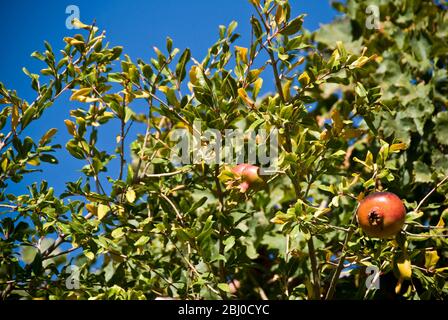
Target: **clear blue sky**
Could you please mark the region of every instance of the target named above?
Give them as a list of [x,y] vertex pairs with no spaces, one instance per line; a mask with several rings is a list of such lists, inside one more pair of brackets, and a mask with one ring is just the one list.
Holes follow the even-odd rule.
[[[34,99],[34,92],[31,88],[29,79],[21,70],[25,66],[32,72],[36,73],[45,66],[29,56],[34,50],[43,50],[43,40],[49,41],[56,52],[64,46],[63,37],[77,34],[80,30],[69,30],[64,26],[67,18],[66,7],[70,5],[79,6],[81,22],[89,24],[95,19],[99,28],[107,31],[106,35],[112,46],[119,45],[124,46],[124,53],[129,54],[134,61],[138,58],[148,61],[154,55],[152,49],[153,45],[164,49],[166,36],[170,36],[174,41],[174,45],[181,49],[189,47],[193,56],[199,60],[204,56],[208,47],[216,41],[218,26],[222,24],[228,25],[233,19],[240,23],[236,31],[242,35],[238,42],[243,45],[249,43],[250,27],[249,18],[253,12],[248,0],[171,0],[157,1],[153,0],[107,1],[80,0],[70,1],[23,1],[2,2],[0,13],[0,36],[2,47],[0,54],[0,80],[7,88],[17,90],[20,96],[30,101]],[[26,185],[45,179],[53,186],[58,194],[63,191],[65,182],[76,179],[80,176],[79,169],[86,163],[72,158],[64,148],[55,153],[60,165],[43,164],[43,173],[28,174],[19,184],[10,183],[7,192],[18,193],[26,192]],[[66,94],[54,104],[39,121],[29,126],[24,133],[38,140],[49,128],[56,127],[59,131],[53,142],[65,145],[68,137],[63,120],[69,118],[69,110],[75,107]],[[290,0],[294,14],[306,13],[305,27],[310,30],[317,29],[320,23],[328,23],[337,15],[330,5],[329,0]],[[111,152],[115,146],[115,133],[118,127],[112,122],[100,135],[99,146]],[[110,167],[111,174],[116,178],[117,160]],[[143,128],[135,127],[130,139],[134,139],[139,130],[143,133]]]

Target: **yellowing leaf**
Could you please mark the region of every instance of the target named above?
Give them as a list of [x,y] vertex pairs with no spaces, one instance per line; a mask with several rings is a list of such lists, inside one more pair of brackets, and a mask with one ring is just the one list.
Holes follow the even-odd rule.
[[310,82],[310,78],[307,72],[305,70],[299,77],[298,79],[300,83],[302,86],[303,87],[307,86]]
[[445,224],[443,217],[446,212],[448,212],[448,209],[447,209],[443,211],[438,223],[437,223],[436,227],[438,227],[442,228],[446,225]]
[[248,63],[247,54],[248,53],[248,49],[243,47],[235,46],[236,54],[238,58],[246,64]]
[[331,117],[333,122],[333,128],[336,135],[340,135],[339,134],[342,130],[344,125],[339,113],[340,112],[336,109],[333,109],[331,113]]
[[283,96],[284,96],[286,100],[289,100],[291,98],[290,89],[292,82],[292,80],[288,80],[286,81],[285,81],[282,87]]
[[397,152],[401,150],[406,150],[407,148],[407,147],[406,143],[399,143],[395,144],[392,144],[389,148],[390,152]]
[[243,101],[252,108],[255,108],[255,104],[253,100],[248,96],[246,90],[243,89],[245,88],[239,88],[238,90],[238,94]]
[[363,134],[365,132],[361,129],[344,129],[342,135],[345,139],[348,139],[357,138]]
[[158,89],[164,93],[167,93],[169,89],[169,87],[167,86],[159,86]]
[[72,95],[70,98],[70,100],[74,100],[79,101],[85,100],[87,95],[90,94],[90,93],[92,89],[90,88],[81,88],[83,89],[74,90]]
[[395,288],[395,293],[398,295],[400,293],[402,285],[403,280],[404,279],[400,278],[397,283],[396,287]]
[[111,234],[113,238],[119,238],[123,237],[124,233],[123,228],[121,227],[114,229]]
[[425,254],[425,267],[428,269],[435,267],[440,258],[436,250],[432,250],[430,251],[426,251]]
[[255,108],[255,104],[254,102],[248,95],[244,88],[239,88],[238,91],[239,96],[243,99],[244,102],[252,108]]
[[190,68],[189,74],[190,80],[190,82],[195,86],[198,81],[197,74],[198,68],[199,70],[198,66],[194,65]]
[[76,18],[72,20],[72,25],[76,28],[81,29],[90,30],[90,26],[83,23],[78,19],[77,20]]
[[263,83],[263,79],[261,78],[257,78],[257,79],[253,84],[253,95],[255,98],[257,97],[259,93]]
[[8,158],[4,158],[1,163],[1,168],[4,173],[7,169],[9,161]]
[[277,8],[277,10],[275,16],[275,20],[278,26],[279,25],[285,21],[285,16],[283,8],[280,4]]
[[358,194],[358,196],[356,197],[359,203],[363,198],[364,200],[365,195],[364,192],[360,192],[362,193]]
[[12,110],[12,114],[11,118],[12,124],[12,128],[13,132],[15,132],[19,121],[19,110],[17,105],[13,105]]
[[325,140],[324,141],[329,139],[331,135],[330,136],[330,132],[326,129],[325,130],[321,132],[319,139],[321,140]]
[[360,68],[366,64],[368,62],[375,59],[376,57],[376,55],[373,55],[369,57],[363,56],[360,57],[351,64],[349,66],[350,69]]
[[109,211],[109,207],[107,205],[99,204],[97,208],[97,212],[98,220],[102,220],[106,215]]
[[365,163],[368,165],[366,166],[372,167],[373,165],[373,154],[369,151],[368,151],[366,156]]
[[331,211],[331,208],[322,208],[324,209],[319,209],[314,213],[314,217],[317,218],[321,216],[326,214]]
[[57,130],[56,128],[52,128],[48,130],[42,137],[39,142],[39,145],[43,145],[44,144],[56,134]]
[[76,134],[76,125],[70,120],[66,119],[65,121],[64,119],[64,122],[70,135],[75,136]]
[[84,251],[84,255],[90,260],[94,260],[95,256],[94,253],[93,253],[90,251]]
[[38,166],[40,163],[40,162],[39,158],[35,157],[37,158],[30,159],[27,163],[30,165],[34,166]]
[[338,50],[341,57],[343,57],[343,58],[347,56],[347,54],[346,50],[342,41],[337,41],[336,44]]
[[88,203],[87,205],[86,203],[86,208],[88,212],[96,215],[97,213],[97,208],[94,204]]
[[290,214],[279,212],[270,220],[271,223],[278,224],[284,224],[293,219],[293,216]]
[[65,37],[64,40],[67,43],[71,45],[84,44],[84,42],[76,39],[74,38],[69,37]]
[[118,205],[114,208],[118,216],[123,217],[125,217],[125,214],[126,212],[123,206]]
[[410,258],[401,258],[401,259],[397,261],[397,267],[400,273],[401,278],[405,279],[410,279],[412,275],[412,270],[411,261],[408,259]]
[[145,92],[141,92],[137,94],[135,94],[135,98],[141,98],[145,99],[150,97],[149,93]]
[[249,72],[248,77],[248,81],[251,83],[258,79],[258,78],[261,73],[265,68],[264,66],[258,69],[254,69],[250,71]]
[[133,203],[135,201],[136,197],[135,191],[131,188],[129,188],[126,193],[126,199],[131,203]]
[[99,101],[99,98],[91,97],[80,97],[80,100],[78,101],[88,103]]

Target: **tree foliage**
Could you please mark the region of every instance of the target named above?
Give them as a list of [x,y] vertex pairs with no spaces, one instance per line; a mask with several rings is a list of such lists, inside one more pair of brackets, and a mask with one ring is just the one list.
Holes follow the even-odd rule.
[[[443,4],[422,0],[370,1],[380,9],[380,29],[368,29],[365,2],[357,0],[333,4],[344,16],[312,33],[303,29],[304,14],[293,18],[288,1],[251,0],[254,12],[251,21],[250,43],[239,44],[236,21],[218,28],[218,38],[203,59],[193,58],[189,49],[179,50],[168,37],[165,49],[154,48],[155,54],[149,61],[131,59],[118,47],[110,48],[96,26],[74,21],[81,33],[66,39],[60,60],[46,41],[44,51],[31,54],[45,66],[38,75],[25,70],[37,97],[30,103],[0,83],[0,152],[0,290],[2,298],[97,299],[153,299],[158,297],[223,299],[230,298],[279,299],[383,298],[442,299],[448,295],[447,274],[448,164],[448,77],[448,14]],[[260,186],[242,193],[227,165],[203,163],[175,163],[170,156],[177,142],[172,138],[178,128],[194,133],[196,120],[201,120],[202,129],[214,128],[224,135],[226,129],[250,130],[262,127],[279,129],[279,169]],[[388,190],[402,197],[408,211],[404,229],[393,239],[380,240],[367,237],[357,226],[355,216],[358,201],[373,191]],[[44,181],[29,185],[27,194],[14,195],[7,188],[46,162],[64,167],[57,160],[61,146],[80,162],[81,174],[79,180],[67,182],[63,194],[58,194]],[[70,91],[71,111],[64,123],[71,138],[64,146],[51,144],[57,130],[51,129],[41,137],[26,136],[29,123],[42,120],[54,101]],[[97,143],[106,123],[116,126],[116,148],[113,154],[99,148]],[[368,266],[379,267],[380,290],[365,288]],[[136,137],[129,136],[131,126],[142,123],[147,130]],[[119,159],[119,172],[107,171],[110,160]],[[72,283],[74,266],[79,277],[79,288]]]

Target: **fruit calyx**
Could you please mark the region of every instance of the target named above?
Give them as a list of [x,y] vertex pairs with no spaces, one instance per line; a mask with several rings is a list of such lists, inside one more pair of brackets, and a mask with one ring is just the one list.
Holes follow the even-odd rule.
[[372,209],[368,215],[368,217],[369,223],[373,226],[380,226],[382,229],[383,221],[383,217],[376,209]]

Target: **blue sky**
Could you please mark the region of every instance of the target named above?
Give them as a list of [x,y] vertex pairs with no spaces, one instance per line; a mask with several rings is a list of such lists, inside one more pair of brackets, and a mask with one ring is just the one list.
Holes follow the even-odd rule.
[[[0,53],[0,80],[7,88],[17,90],[19,96],[32,102],[35,92],[31,89],[29,78],[21,71],[24,66],[35,74],[45,66],[29,56],[34,50],[44,50],[43,41],[47,40],[56,52],[64,46],[63,37],[77,34],[80,30],[69,30],[64,26],[67,18],[66,7],[75,4],[80,10],[80,20],[89,25],[95,18],[98,28],[106,30],[106,37],[112,46],[119,45],[124,47],[123,53],[128,54],[134,61],[138,58],[148,61],[154,56],[152,46],[164,48],[166,36],[170,36],[174,41],[174,46],[182,49],[189,47],[197,60],[201,60],[210,45],[216,41],[218,26],[222,24],[227,25],[234,19],[238,22],[237,32],[241,34],[239,44],[248,46],[250,38],[250,27],[249,18],[253,12],[251,6],[247,0],[208,1],[204,0],[184,1],[180,0],[148,1],[139,0],[129,1],[88,1],[84,0],[60,1],[22,1],[2,3],[0,13],[0,35],[2,46]],[[43,164],[43,173],[28,174],[19,184],[10,183],[7,192],[16,194],[26,192],[26,186],[35,181],[46,180],[53,186],[58,194],[64,190],[65,182],[77,179],[80,175],[79,171],[85,163],[72,158],[64,148],[55,153],[60,165]],[[64,146],[69,139],[63,120],[69,118],[69,111],[76,106],[68,99],[68,95],[63,95],[44,115],[41,119],[28,127],[24,134],[38,140],[50,128],[57,128],[58,132],[53,142]],[[330,5],[329,0],[290,0],[294,16],[305,12],[307,16],[304,25],[308,30],[315,30],[322,23],[328,23],[337,15]],[[118,127],[116,123],[110,123],[100,135],[99,146],[111,152],[115,146],[115,133]],[[116,178],[117,161],[112,161],[109,173]],[[143,128],[136,126],[129,137],[134,140],[136,133],[144,133]]]

